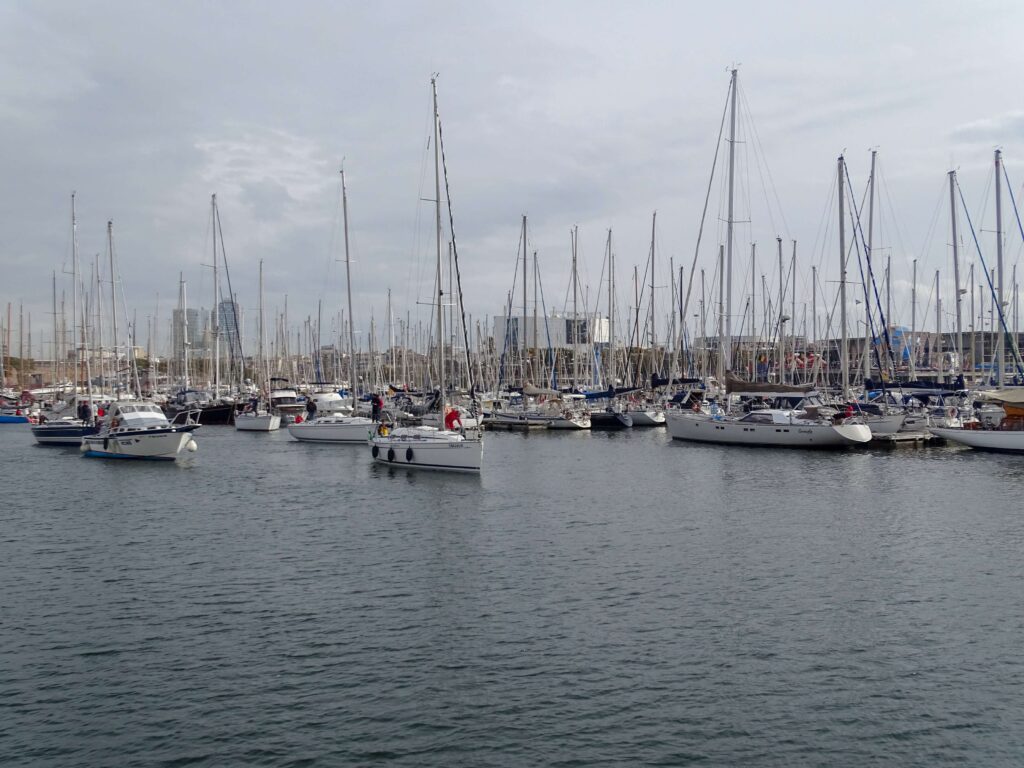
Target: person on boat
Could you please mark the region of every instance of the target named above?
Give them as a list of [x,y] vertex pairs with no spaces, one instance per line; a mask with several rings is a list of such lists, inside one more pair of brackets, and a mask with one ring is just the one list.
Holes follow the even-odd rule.
[[254,413],[258,412],[259,406],[259,396],[252,396],[248,404],[247,410]]
[[315,419],[317,411],[317,406],[315,402],[312,397],[308,397],[306,401],[305,407],[306,413],[306,420],[307,422],[313,419]]
[[452,407],[447,412],[444,421],[446,430],[451,431],[455,431],[457,423],[461,430],[462,424],[459,409]]
[[374,393],[371,397],[371,415],[372,421],[380,421],[383,404],[383,400],[378,393]]

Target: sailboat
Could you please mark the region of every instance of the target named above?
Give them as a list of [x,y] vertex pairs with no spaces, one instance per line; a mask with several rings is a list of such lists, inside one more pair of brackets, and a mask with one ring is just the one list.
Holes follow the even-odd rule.
[[[367,417],[354,415],[349,416],[338,413],[328,413],[303,422],[290,424],[287,429],[292,437],[300,441],[338,443],[354,443],[363,444],[373,432],[376,422]],[[349,357],[352,369],[350,373],[352,405],[352,414],[356,412],[356,401],[357,363],[355,351],[353,320],[347,205],[347,192],[342,168],[341,172],[347,294],[348,301]]]
[[[270,432],[279,429],[281,421],[281,415],[260,404],[257,396],[242,412],[236,414],[234,420],[236,431],[249,431]],[[259,371],[269,384],[269,373],[264,352],[265,329],[264,324],[263,289],[263,263],[261,259],[259,266],[259,344],[258,359]]]
[[[439,386],[442,413],[447,414],[444,428],[425,426],[403,427],[392,429],[381,425],[370,439],[371,454],[376,462],[416,468],[479,473],[482,469],[483,437],[481,432],[452,429],[453,423],[448,416],[448,399],[445,378],[444,347],[445,334],[443,315],[444,283],[442,279],[440,159],[440,123],[437,102],[436,76],[431,81],[433,101],[436,234],[436,319]],[[455,239],[452,231],[453,249]]]
[[[75,200],[75,194],[72,193],[71,201],[72,223],[72,275],[73,285],[72,334],[74,349],[74,357],[72,381],[73,395],[71,399],[73,405],[64,409],[68,414],[44,422],[40,416],[40,423],[32,426],[31,430],[37,443],[41,445],[80,445],[83,437],[94,434],[99,430],[91,418],[91,406],[87,410],[82,406],[92,399],[79,396],[77,384],[80,365],[78,335],[79,320],[78,313],[78,264],[79,260]],[[0,424],[4,417],[0,413]],[[90,418],[82,418],[88,414]]]

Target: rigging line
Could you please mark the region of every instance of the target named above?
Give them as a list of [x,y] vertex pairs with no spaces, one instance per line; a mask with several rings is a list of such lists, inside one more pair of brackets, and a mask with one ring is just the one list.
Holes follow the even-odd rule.
[[[853,195],[852,183],[848,171],[845,175],[850,196],[851,206],[851,218],[854,229],[854,244],[857,251],[858,260],[865,299],[868,300],[868,279],[875,299],[875,305],[882,323],[883,336],[885,344],[891,355],[892,346],[885,314],[874,275],[870,250],[865,239],[861,219],[860,210]],[[867,317],[867,326],[866,331],[872,339],[877,338],[874,325],[874,316],[870,312]],[[873,351],[880,375],[883,369],[881,354],[872,341]],[[864,260],[867,266],[867,276],[864,272],[864,266],[861,262],[861,246],[863,246]],[[889,359],[893,366],[895,371],[895,359]],[[865,348],[864,354],[870,354]],[[886,389],[883,381],[882,388]]]
[[[753,155],[758,175],[772,231],[779,232],[774,216],[765,181],[765,174],[762,164],[763,156],[759,153],[758,148],[753,142],[745,142],[745,155],[750,151]],[[756,130],[753,123],[753,116],[745,97],[745,92],[742,88],[738,91],[741,101],[741,105],[745,107],[742,126],[748,130],[744,135],[756,138]],[[748,207],[749,219],[753,219],[752,209],[749,205],[748,197]],[[752,236],[752,223],[749,227]],[[767,165],[766,159],[763,164]],[[749,160],[747,166],[749,167]]]
[[[1004,333],[1009,335],[1003,310],[998,301],[990,272],[985,261],[971,218],[967,209],[962,190],[957,179],[956,184],[959,195],[978,255],[989,287],[992,303],[998,310],[999,320]],[[1024,367],[1018,350],[1013,346],[1015,366],[1019,377],[1024,377]],[[995,172],[993,168],[993,177]]]
[[683,315],[686,316],[692,292],[694,277],[707,214],[708,207],[720,150],[725,121],[728,111],[729,99],[732,87],[732,81],[730,81],[723,110],[718,137],[716,143],[716,147],[700,222],[693,260],[692,260],[686,294],[683,306]]
[[[787,239],[792,239],[789,228],[774,179],[767,161],[767,157],[750,107],[745,90],[741,85],[738,93],[749,119],[751,134],[755,144],[755,157],[760,156],[764,161],[764,166],[779,215],[783,223],[783,229]],[[778,231],[772,220],[773,230]]]
[[456,240],[455,236],[453,214],[450,194],[441,120],[438,116],[438,132],[444,175],[447,206],[455,269],[463,336],[465,348],[465,361],[468,371],[472,403],[476,403],[475,383],[470,356],[470,348],[463,293]]
[[[1024,241],[1024,226],[1021,221],[1020,215],[1012,189],[1012,185],[1008,177],[1005,162],[1001,164],[1009,193],[1019,231],[1022,237],[1022,241]],[[1015,358],[1019,360],[1020,356],[1017,341],[1016,334],[1009,334]],[[1016,284],[1013,287],[1014,294],[1016,294]],[[1005,319],[1003,323],[1005,330]],[[1000,310],[1002,314],[1002,308]]]

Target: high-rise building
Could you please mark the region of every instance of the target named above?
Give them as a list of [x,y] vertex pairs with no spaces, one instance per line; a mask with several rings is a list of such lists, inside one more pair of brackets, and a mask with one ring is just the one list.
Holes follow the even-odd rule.
[[241,358],[242,352],[240,336],[240,331],[242,320],[241,307],[233,300],[226,299],[219,302],[217,312],[218,325],[221,338],[231,352],[232,357]]
[[186,344],[188,345],[190,352],[200,347],[202,343],[202,328],[200,324],[200,312],[196,309],[173,309],[172,314],[172,355],[178,359],[183,358]]

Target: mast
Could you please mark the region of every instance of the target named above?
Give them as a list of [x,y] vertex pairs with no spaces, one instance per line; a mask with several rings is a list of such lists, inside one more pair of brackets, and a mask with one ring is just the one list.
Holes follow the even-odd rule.
[[572,342],[573,384],[574,391],[578,386],[578,338],[579,334],[577,301],[578,297],[577,249],[578,237],[578,226],[575,226],[572,232],[572,265],[573,299]]
[[960,274],[957,217],[955,199],[956,171],[952,170],[948,172],[949,183],[952,244],[953,256],[956,322],[956,349],[958,361],[962,372],[963,368],[962,304],[962,296]]
[[726,298],[723,309],[724,313],[724,334],[728,339],[730,349],[721,351],[720,358],[723,371],[730,365],[732,340],[731,327],[732,305],[732,264],[734,233],[734,193],[736,114],[738,69],[733,68],[731,73],[729,157],[728,172],[728,206],[726,252],[726,271],[724,275]]
[[657,213],[655,210],[652,215],[651,243],[650,250],[651,269],[650,286],[650,306],[651,328],[650,340],[651,342],[651,357],[652,373],[656,373],[655,368],[656,346],[656,325],[655,302],[655,248],[656,226],[656,217]]
[[911,304],[911,331],[910,350],[909,371],[912,381],[916,379],[916,312],[917,304],[916,300],[917,294],[917,259],[913,259],[912,273]]
[[351,379],[350,386],[352,397],[353,414],[355,413],[356,405],[357,371],[356,354],[354,340],[354,326],[352,306],[352,301],[349,246],[348,219],[347,212],[347,191],[345,183],[344,171],[343,167],[340,172],[342,185],[343,223],[345,254],[346,280],[348,311],[348,336],[350,359],[350,375]]
[[117,313],[115,291],[116,277],[114,267],[113,240],[112,231],[112,221],[108,221],[107,227],[108,241],[108,253],[110,270],[111,292],[112,326],[113,375],[114,379],[114,395],[116,400],[119,395],[120,391],[120,376],[117,347],[118,343],[117,328]]
[[792,385],[796,383],[796,288],[796,252],[797,240],[792,240],[791,279],[791,313],[790,317],[791,357],[790,377]]
[[616,377],[616,360],[614,320],[615,316],[614,287],[614,256],[612,248],[612,230],[609,228],[607,238],[607,251],[609,267],[608,301],[609,309],[609,360],[608,371],[609,385],[614,388]]
[[52,272],[52,300],[53,322],[53,348],[51,366],[51,389],[55,390],[57,381],[57,367],[59,351],[58,346],[58,326],[57,313],[56,290],[56,271]]
[[845,172],[844,157],[840,155],[837,162],[838,172],[838,202],[839,224],[840,269],[841,357],[841,380],[842,396],[844,400],[849,399],[849,356],[846,311],[846,278],[847,274],[845,232],[844,191],[844,178]]
[[756,298],[757,294],[756,243],[751,243],[751,358],[751,365],[752,381],[758,381],[757,365],[758,331],[756,321],[756,308],[757,302]]
[[869,379],[871,374],[871,360],[870,351],[872,343],[871,322],[871,295],[873,287],[866,282],[873,280],[871,269],[871,259],[873,255],[873,229],[875,190],[875,171],[877,150],[871,150],[871,164],[869,181],[868,218],[867,263],[868,267],[865,271],[865,285],[864,289],[865,311],[865,338],[863,360],[863,371],[864,379]]
[[785,345],[784,332],[784,315],[783,311],[784,305],[784,269],[783,262],[782,241],[782,237],[777,237],[778,267],[779,265],[779,292],[778,305],[777,332],[779,337],[778,348],[778,363],[777,367],[778,371],[779,383],[786,384],[784,360]]
[[993,314],[993,325],[999,320],[997,329],[995,357],[997,368],[997,375],[996,384],[1001,388],[1004,384],[1004,370],[1005,338],[1003,330],[1004,286],[1004,273],[1001,195],[1001,185],[1002,167],[1001,150],[997,149],[995,153],[995,188],[996,222],[997,272],[995,307]]
[[943,371],[943,347],[941,323],[941,303],[940,286],[940,271],[936,269],[935,280],[936,312],[936,342],[935,347],[937,351],[935,354],[937,361],[938,378],[941,380]]
[[217,252],[216,207],[216,194],[212,194],[211,199],[211,221],[213,248],[213,275],[214,307],[212,320],[214,341],[214,395],[215,399],[220,397],[220,355],[219,292]]
[[523,247],[522,251],[523,265],[523,310],[521,331],[522,369],[522,383],[525,387],[527,380],[527,370],[528,354],[526,334],[527,302],[527,229],[526,231],[527,218],[525,214],[522,217],[522,241]]
[[724,384],[724,377],[727,364],[726,357],[725,338],[726,334],[725,327],[725,298],[724,294],[725,288],[724,272],[725,266],[725,247],[720,245],[719,262],[719,303],[718,310],[719,320],[718,325],[719,339],[718,348],[718,363],[717,376],[720,384]]
[[431,78],[434,118],[434,149],[435,183],[436,239],[436,254],[437,328],[438,368],[440,391],[440,408],[442,423],[446,413],[446,395],[444,361],[443,302],[444,295],[442,278],[441,225],[439,142],[439,119],[435,77]]

